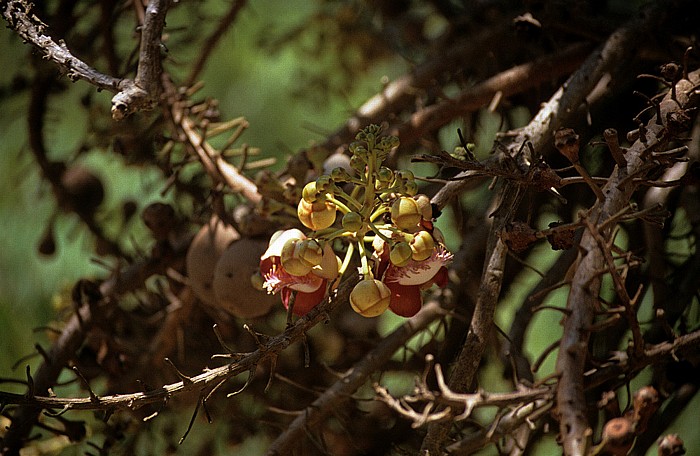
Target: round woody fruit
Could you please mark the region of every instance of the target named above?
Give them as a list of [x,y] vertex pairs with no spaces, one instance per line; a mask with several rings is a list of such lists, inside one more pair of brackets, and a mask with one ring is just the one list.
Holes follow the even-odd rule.
[[213,283],[213,288],[218,307],[239,318],[254,318],[267,314],[279,301],[279,297],[268,294],[261,289],[254,286],[251,278],[257,273],[261,257],[267,248],[268,244],[266,240],[262,240],[246,238],[241,238],[230,245],[221,255],[215,269]]
[[61,184],[65,191],[64,199],[61,203],[64,210],[74,211],[80,214],[92,215],[100,205],[104,198],[104,188],[100,179],[91,170],[79,165],[75,165],[65,170],[61,175]]
[[213,217],[202,227],[192,240],[186,256],[186,268],[192,290],[201,301],[212,306],[216,306],[216,300],[213,289],[214,270],[221,255],[232,242],[241,237],[233,227],[227,225],[216,216]]

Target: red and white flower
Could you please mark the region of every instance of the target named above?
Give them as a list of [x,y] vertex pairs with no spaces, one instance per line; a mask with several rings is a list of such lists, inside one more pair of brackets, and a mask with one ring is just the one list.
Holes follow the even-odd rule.
[[[309,255],[308,239],[298,228],[283,231],[279,231],[272,236],[267,250],[260,259],[260,272],[264,279],[263,287],[271,294],[280,293],[285,308],[289,307],[293,293],[296,292],[293,308],[293,313],[300,316],[304,315],[321,302],[325,296],[328,282],[338,278],[338,267],[339,261],[329,244],[318,246],[318,250]],[[289,271],[284,265],[285,261],[294,265],[293,269],[296,274]],[[308,261],[308,268],[298,266]],[[294,248],[302,245],[304,248]],[[300,269],[304,274],[298,274]]]
[[405,317],[411,317],[419,311],[422,305],[422,291],[436,284],[442,288],[448,284],[448,273],[447,266],[451,263],[453,256],[443,245],[440,233],[435,229],[434,233],[423,232],[432,236],[434,242],[429,255],[422,254],[418,257],[422,260],[411,259],[399,266],[395,265],[390,259],[390,249],[386,242],[378,237],[374,241],[375,256],[377,260],[376,275],[391,291],[389,309],[398,315]]

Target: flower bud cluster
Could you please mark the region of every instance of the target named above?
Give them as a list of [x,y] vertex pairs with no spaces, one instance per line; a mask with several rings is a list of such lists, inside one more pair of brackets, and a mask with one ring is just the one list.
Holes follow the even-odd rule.
[[[398,137],[381,135],[380,127],[372,125],[360,131],[349,148],[351,155],[348,166],[334,168],[303,187],[296,213],[298,220],[313,232],[307,237],[298,230],[288,230],[273,237],[260,265],[266,288],[272,293],[280,292],[286,306],[294,302],[293,311],[301,316],[321,301],[328,290],[336,285],[338,275],[344,273],[352,255],[359,253],[361,280],[351,292],[350,303],[353,310],[366,317],[378,316],[388,309],[402,316],[411,316],[419,310],[422,304],[421,291],[434,284],[445,286],[447,282],[447,266],[452,258],[438,229],[433,226],[433,209],[427,196],[419,194],[413,173],[406,170],[394,170],[382,165],[386,158],[399,144]],[[348,246],[345,260],[341,262],[330,247],[337,238]]]

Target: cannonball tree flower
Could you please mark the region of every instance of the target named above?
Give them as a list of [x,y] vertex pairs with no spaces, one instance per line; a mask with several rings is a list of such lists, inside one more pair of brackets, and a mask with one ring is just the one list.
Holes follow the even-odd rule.
[[283,231],[278,231],[272,236],[268,248],[261,258],[260,265],[260,271],[264,281],[263,287],[271,294],[280,293],[285,308],[289,308],[293,293],[296,293],[293,306],[293,313],[299,316],[303,316],[322,301],[325,295],[328,282],[334,280],[338,277],[339,261],[328,242],[321,247],[316,241],[309,239],[298,229],[290,229]]
[[[447,267],[454,256],[443,246],[441,233],[436,229],[431,233],[424,231],[418,232],[416,238],[424,240],[424,236],[430,236],[432,242],[425,243],[421,241],[421,245],[431,245],[429,255],[422,251],[418,261],[415,255],[407,261],[392,261],[391,249],[387,243],[379,237],[375,238],[374,247],[377,261],[376,274],[391,292],[389,309],[398,315],[405,317],[411,317],[419,311],[422,305],[422,297],[421,292],[435,284],[442,288],[446,286],[448,281],[448,274]],[[397,246],[405,245],[398,242]]]

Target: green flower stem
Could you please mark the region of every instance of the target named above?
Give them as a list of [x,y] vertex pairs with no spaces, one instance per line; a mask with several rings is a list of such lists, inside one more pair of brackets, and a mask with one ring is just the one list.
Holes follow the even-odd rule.
[[381,196],[385,196],[390,195],[393,193],[402,193],[403,187],[399,185],[394,186],[382,189],[382,191]]
[[348,206],[341,201],[332,196],[326,196],[326,200],[336,205],[337,208],[344,214],[345,214],[352,211]]
[[[340,190],[336,192],[333,195],[341,198],[346,202],[349,209],[351,205],[354,211],[360,211],[362,207],[360,203],[357,200],[357,199],[346,193],[342,190]],[[336,201],[335,199],[331,201]],[[350,212],[350,210],[347,211]]]
[[382,204],[375,212],[371,214],[370,219],[369,217],[370,222],[374,222],[378,217],[385,213],[390,212],[390,208],[386,205]]
[[377,236],[384,240],[387,244],[391,245],[393,242],[391,239],[382,233],[381,234],[380,228],[379,228],[371,222],[369,222],[369,225],[371,229],[375,234]]
[[343,236],[351,236],[353,233],[349,232],[342,228],[338,229],[332,227],[314,232],[314,238],[322,238],[329,241]]
[[361,262],[361,272],[364,279],[369,279],[373,278],[369,264],[367,253],[363,242],[358,242],[357,245],[360,256]]
[[339,269],[339,275],[341,276],[344,274],[348,267],[350,263],[355,247],[355,243],[351,242],[350,242],[347,249],[346,253],[340,268]]
[[375,203],[375,170],[376,160],[377,162],[376,152],[373,147],[374,145],[372,141],[372,144],[368,144],[369,155],[368,159],[367,168],[364,199],[362,214],[364,217],[368,217],[374,209]]

